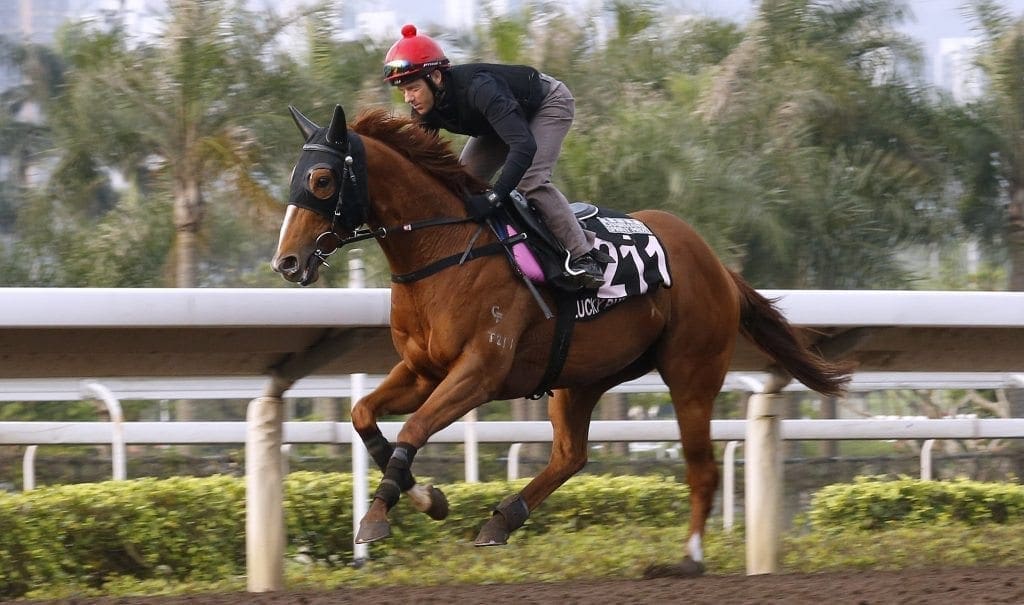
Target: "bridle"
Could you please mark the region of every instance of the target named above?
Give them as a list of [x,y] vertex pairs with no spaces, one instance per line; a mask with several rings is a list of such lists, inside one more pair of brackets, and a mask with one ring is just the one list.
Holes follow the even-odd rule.
[[[316,212],[330,221],[330,228],[317,236],[312,257],[326,267],[330,267],[327,258],[345,245],[369,239],[383,239],[393,232],[408,233],[422,228],[473,222],[472,217],[440,217],[396,225],[391,227],[365,228],[369,199],[366,178],[365,148],[360,137],[354,133],[348,133],[347,142],[343,149],[331,145],[319,143],[304,143],[303,150],[330,154],[342,160],[341,176],[333,210],[328,214],[323,208],[307,203],[289,202],[294,205]],[[434,273],[454,263],[447,257],[415,273],[391,276],[394,281],[402,282],[413,281]],[[474,235],[465,253],[455,256],[460,263],[479,256],[472,247],[476,240]],[[346,207],[346,189],[355,199]],[[347,208],[356,214],[350,217],[346,215]],[[487,254],[495,253],[488,249]]]
[[[351,152],[355,146],[359,154],[365,156],[360,138],[350,135],[344,151],[332,146],[318,143],[307,143],[303,145],[302,150],[327,153],[342,159],[342,170],[333,211],[327,216],[322,209],[308,204],[293,204],[313,211],[330,220],[330,228],[316,237],[313,256],[326,267],[330,267],[326,259],[346,244],[373,238],[383,238],[387,236],[387,229],[382,227],[375,229],[359,229],[357,226],[365,223],[366,208],[365,192],[365,183],[362,183],[364,189],[360,190],[360,182],[356,175],[355,160]],[[351,221],[344,216],[345,204],[345,192],[348,187],[354,193],[357,216]],[[342,235],[342,231],[348,231],[351,235]]]

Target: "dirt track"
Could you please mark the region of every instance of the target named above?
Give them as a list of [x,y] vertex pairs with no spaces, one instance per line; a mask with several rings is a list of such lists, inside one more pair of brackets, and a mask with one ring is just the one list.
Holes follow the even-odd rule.
[[59,601],[70,605],[191,605],[203,603],[226,605],[244,603],[258,605],[318,605],[354,603],[380,605],[438,604],[535,605],[688,603],[712,605],[785,604],[851,604],[855,605],[956,603],[962,605],[981,603],[1024,603],[1024,567],[989,568],[973,568],[911,570],[896,572],[854,572],[811,574],[785,574],[752,577],[711,575],[696,579],[619,580],[583,582],[427,587],[421,588],[401,587],[307,592],[288,592],[257,594],[239,593],[213,594],[176,597],[81,599]]

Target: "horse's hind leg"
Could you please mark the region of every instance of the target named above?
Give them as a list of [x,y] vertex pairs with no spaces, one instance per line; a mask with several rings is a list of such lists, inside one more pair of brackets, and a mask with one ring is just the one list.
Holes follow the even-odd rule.
[[553,430],[552,450],[548,464],[522,491],[506,498],[496,507],[492,516],[481,530],[474,543],[478,546],[505,545],[510,533],[524,524],[531,511],[535,509],[554,491],[584,466],[587,460],[588,428],[594,407],[605,389],[578,389],[558,389],[549,400],[549,415]]
[[678,565],[648,569],[647,576],[669,575],[678,576],[698,575],[704,572],[702,539],[705,532],[706,522],[712,507],[714,495],[719,483],[719,471],[715,460],[711,437],[712,406],[724,379],[732,353],[731,349],[719,355],[701,359],[699,363],[681,357],[670,362],[659,363],[659,371],[669,388],[679,428],[687,470],[686,480],[690,490],[690,523],[687,544],[687,557]]

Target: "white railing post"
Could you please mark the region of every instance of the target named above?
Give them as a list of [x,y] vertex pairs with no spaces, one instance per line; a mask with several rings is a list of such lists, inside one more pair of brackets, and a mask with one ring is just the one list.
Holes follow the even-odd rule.
[[280,452],[281,450],[281,472],[282,480],[284,480],[290,472],[290,462],[291,444],[281,444]]
[[[368,510],[369,488],[368,453],[362,439],[356,431],[354,426],[350,421],[353,483],[353,537],[358,535],[360,522]],[[349,287],[356,289],[365,288],[365,268],[362,258],[362,250],[357,248],[349,251]],[[366,373],[350,374],[350,411],[365,394]],[[353,559],[356,566],[361,566],[369,557],[369,544],[353,543]]]
[[782,520],[783,466],[782,461],[781,418],[778,410],[780,403],[778,395],[759,393],[749,397],[745,451],[745,513],[747,544],[747,575],[778,573],[779,567],[780,531]]
[[127,475],[126,468],[126,452],[122,410],[119,400],[103,385],[94,381],[84,381],[81,386],[82,395],[86,397],[94,397],[104,402],[110,417],[112,434],[111,441],[112,474],[114,480],[125,480]]
[[282,390],[273,384],[268,386],[265,395],[250,401],[247,411],[247,432],[245,444],[246,542],[247,588],[249,592],[264,592],[282,590],[284,582],[284,555],[286,543],[283,512],[283,483],[281,454],[284,406],[280,396]]
[[731,532],[734,524],[735,508],[735,451],[741,442],[733,440],[728,442],[725,447],[723,457],[723,485],[722,489],[723,513],[723,529],[727,532]]
[[752,394],[748,401],[747,419],[745,435],[745,465],[744,470],[745,492],[746,555],[747,575],[775,573],[779,570],[781,542],[783,481],[783,453],[780,406],[782,401],[778,394],[789,381],[789,377],[773,374],[759,392]]
[[929,481],[932,480],[932,458],[931,454],[935,439],[928,439],[923,442],[920,454],[920,476],[921,480]]
[[[353,538],[358,534],[360,522],[368,509],[369,490],[368,485],[368,453],[362,439],[350,422],[353,483]],[[351,406],[354,407],[364,393],[365,374],[352,374],[351,379]],[[369,558],[369,545],[365,543],[353,543],[353,558],[356,565],[360,565]]]
[[479,483],[479,464],[478,447],[477,424],[477,409],[472,409],[464,417],[464,437],[465,481],[468,483]]
[[24,454],[23,461],[23,491],[27,492],[35,489],[35,455],[38,445],[28,445]]
[[519,478],[519,456],[522,445],[522,443],[512,443],[508,451],[507,472],[507,480],[512,481]]

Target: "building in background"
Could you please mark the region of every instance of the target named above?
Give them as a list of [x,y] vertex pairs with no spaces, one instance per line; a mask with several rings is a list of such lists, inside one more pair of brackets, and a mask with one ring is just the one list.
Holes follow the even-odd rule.
[[985,82],[983,71],[975,63],[980,39],[973,37],[960,37],[956,38],[944,38],[939,40],[938,52],[935,60],[934,81],[937,86],[949,92],[953,100],[958,103],[965,103],[979,99],[983,93]]

